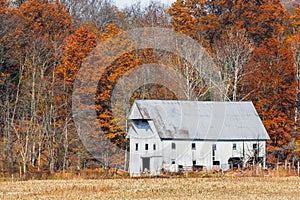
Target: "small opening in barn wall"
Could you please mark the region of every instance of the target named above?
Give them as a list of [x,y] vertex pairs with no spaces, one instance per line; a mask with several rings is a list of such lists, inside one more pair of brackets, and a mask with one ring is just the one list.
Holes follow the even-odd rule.
[[173,160],[175,159],[171,160],[171,164],[175,164],[175,160]]
[[213,144],[212,146],[212,150],[215,151],[216,149],[216,144]]
[[153,144],[153,150],[156,150],[156,144]]
[[258,146],[256,142],[254,145],[253,143],[254,156],[255,157],[257,157],[258,153]]
[[253,149],[257,149],[257,144],[255,144],[257,143],[253,144]]
[[236,143],[233,143],[232,148],[232,150],[236,150],[237,146],[236,147]]
[[192,143],[192,150],[196,150],[196,144],[194,143]]
[[147,120],[143,119],[141,120],[133,120],[135,125],[139,128],[142,129],[148,129],[149,128],[149,124]]
[[172,149],[176,149],[176,144],[174,143],[172,143]]
[[135,150],[138,151],[138,143],[136,143],[135,146]]
[[220,165],[220,161],[213,161],[213,165],[215,166],[219,166]]
[[193,160],[193,166],[197,165],[196,164],[196,160]]
[[213,144],[212,147],[212,160],[215,161],[215,154],[216,148],[216,144]]
[[150,158],[149,157],[146,157],[142,158],[142,160],[143,172],[148,172],[149,169],[150,171]]
[[148,144],[145,144],[145,150],[148,150]]
[[243,162],[243,158],[241,157],[231,157],[230,159],[229,157],[228,163],[230,167],[230,169],[233,169],[242,168]]

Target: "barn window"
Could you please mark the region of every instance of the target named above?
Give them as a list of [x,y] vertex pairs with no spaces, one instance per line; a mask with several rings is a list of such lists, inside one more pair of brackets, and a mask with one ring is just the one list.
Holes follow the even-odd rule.
[[215,151],[216,149],[216,144],[213,144],[212,146],[212,150]]
[[145,144],[145,150],[148,150],[148,144]]
[[254,156],[257,156],[258,152],[258,146],[256,142],[254,145],[253,143]]
[[176,144],[174,143],[172,143],[172,149],[176,149]]
[[233,143],[232,148],[232,150],[236,150],[237,148],[236,143]]
[[173,160],[175,159],[171,160],[171,164],[175,164],[175,160]]
[[255,144],[257,143],[253,144],[253,149],[257,149],[257,144]]
[[196,164],[196,160],[193,160],[193,166],[197,165]]
[[148,129],[149,127],[148,120],[147,120],[141,119],[143,120],[133,120],[134,124],[140,129]]
[[192,150],[196,150],[196,144],[194,143],[192,143]]
[[136,143],[135,146],[135,150],[138,151],[138,143]]
[[216,148],[216,144],[213,144],[212,147],[212,160],[215,161],[215,154]]
[[153,144],[153,150],[156,150],[156,144]]
[[215,166],[219,166],[220,165],[220,161],[213,161],[213,165]]

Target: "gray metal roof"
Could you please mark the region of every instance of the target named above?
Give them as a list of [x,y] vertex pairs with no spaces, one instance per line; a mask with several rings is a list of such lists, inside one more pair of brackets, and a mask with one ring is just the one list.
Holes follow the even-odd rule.
[[128,119],[132,120],[137,119],[142,119],[153,120],[156,129],[161,139],[178,139],[223,140],[265,140],[270,139],[268,134],[252,102],[229,102],[185,101],[146,100],[136,100],[133,105]]

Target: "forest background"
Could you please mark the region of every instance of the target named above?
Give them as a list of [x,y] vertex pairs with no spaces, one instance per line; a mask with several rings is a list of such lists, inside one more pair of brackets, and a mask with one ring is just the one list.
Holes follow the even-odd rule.
[[[2,177],[9,177],[14,174],[24,178],[33,173],[53,173],[60,171],[90,168],[122,166],[124,161],[123,154],[118,158],[104,155],[101,162],[88,152],[80,139],[72,115],[72,101],[73,83],[84,59],[101,43],[117,35],[136,28],[147,27],[156,27],[172,29],[186,35],[199,43],[209,53],[215,64],[213,71],[217,70],[222,81],[222,88],[218,88],[223,101],[253,101],[256,108],[271,138],[267,143],[267,160],[269,165],[286,160],[294,162],[300,159],[300,110],[300,8],[298,2],[290,2],[288,9],[278,0],[262,0],[252,1],[236,0],[232,1],[216,0],[178,0],[169,7],[157,2],[152,2],[146,8],[137,3],[120,10],[111,0],[80,0],[76,1],[62,0],[0,0],[0,153],[0,172]],[[191,65],[177,55],[165,51],[148,48],[130,51],[125,53],[108,66],[103,66],[106,71],[99,76],[98,90],[95,96],[95,110],[98,116],[98,125],[102,131],[94,134],[90,137],[105,137],[118,148],[128,150],[128,142],[126,138],[126,116],[129,111],[117,106],[112,108],[111,100],[114,88],[120,78],[130,71],[144,64],[164,62],[184,78],[186,84],[177,88],[184,93],[184,99],[178,99],[175,94],[166,87],[159,84],[147,84],[135,90],[129,101],[131,105],[135,99],[215,100],[210,86]],[[118,40],[117,46],[121,49],[129,45],[127,40]],[[165,77],[162,70],[161,79]],[[105,49],[109,52],[114,49]]]

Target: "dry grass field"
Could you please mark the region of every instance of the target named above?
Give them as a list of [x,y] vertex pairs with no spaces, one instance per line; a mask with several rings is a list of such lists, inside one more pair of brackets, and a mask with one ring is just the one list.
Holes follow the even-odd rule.
[[300,177],[264,178],[255,177],[233,178],[227,177],[225,178],[166,178],[162,179],[158,178],[146,179],[114,179],[92,180],[59,180],[12,182],[0,182],[0,199],[224,199],[300,199]]

